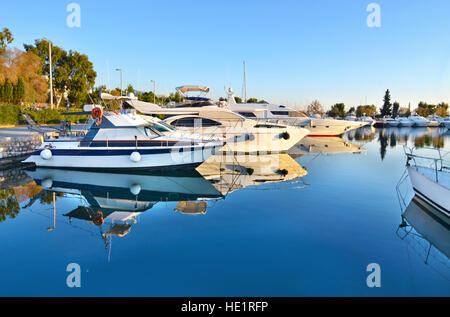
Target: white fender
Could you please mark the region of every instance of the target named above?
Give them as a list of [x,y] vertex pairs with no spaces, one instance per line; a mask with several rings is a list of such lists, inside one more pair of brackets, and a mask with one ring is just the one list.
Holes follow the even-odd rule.
[[41,181],[41,185],[44,189],[48,189],[52,187],[53,183],[53,180],[51,178],[47,178]]
[[133,195],[137,196],[141,191],[141,185],[139,184],[134,184],[130,187],[130,191]]
[[140,161],[141,161],[141,156],[139,152],[133,152],[130,156],[130,160],[136,163]]
[[52,154],[51,150],[47,149],[45,149],[40,152],[40,154],[41,158],[45,160],[50,160],[52,158]]

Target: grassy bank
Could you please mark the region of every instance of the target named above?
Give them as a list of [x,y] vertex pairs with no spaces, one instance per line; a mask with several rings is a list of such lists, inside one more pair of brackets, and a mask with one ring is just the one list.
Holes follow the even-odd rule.
[[[21,115],[21,113],[25,113],[29,115],[33,120],[40,124],[56,124],[65,119],[73,122],[74,123],[78,121],[83,122],[87,119],[88,116],[81,116],[77,115],[69,116],[63,116],[60,114],[68,111],[64,110],[53,110],[49,109],[37,110],[21,109],[20,106],[14,105],[0,105],[0,125],[12,125],[27,124]],[[70,112],[79,112],[84,111],[81,109],[71,109]]]

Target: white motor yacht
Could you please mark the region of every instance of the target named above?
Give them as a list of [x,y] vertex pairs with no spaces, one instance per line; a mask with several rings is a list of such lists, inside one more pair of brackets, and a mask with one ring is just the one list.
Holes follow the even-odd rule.
[[400,127],[409,127],[413,126],[414,122],[409,119],[405,117],[399,117],[397,120],[399,124],[397,125]]
[[109,169],[114,170],[124,170],[162,168],[171,168],[197,166],[225,145],[222,141],[197,140],[166,136],[160,132],[134,112],[103,111],[99,106],[92,109],[89,129],[85,135],[59,135],[46,137],[41,145],[24,163],[33,163],[39,167],[46,167],[91,170]]
[[446,116],[442,122],[442,125],[448,129],[450,129],[450,116]]
[[227,143],[221,151],[226,151],[242,153],[253,153],[262,152],[271,153],[284,152],[288,150],[306,136],[310,132],[306,129],[280,124],[265,122],[259,122],[248,119],[230,110],[214,106],[162,108],[157,105],[140,101],[130,100],[126,103],[140,112],[149,115],[164,115],[169,117],[163,121],[179,130],[200,135],[205,139],[215,139],[219,138]]
[[385,125],[388,127],[397,127],[399,125],[399,121],[397,119],[391,118],[386,118],[385,121]]
[[361,122],[365,122],[367,123],[366,127],[373,126],[376,122],[377,121],[372,118],[373,117],[367,116],[363,116],[359,118],[360,123]]
[[347,132],[364,126],[368,124],[367,122],[342,120],[315,118],[307,117],[303,112],[294,109],[288,106],[278,104],[258,103],[236,103],[233,92],[230,88],[228,91],[228,103],[227,107],[231,110],[251,119],[263,121],[277,122],[302,127],[310,130],[309,136],[337,136]]
[[428,118],[429,121],[434,123],[433,124],[428,126],[436,126],[435,124],[437,124],[433,122],[439,122],[438,123],[440,124],[438,125],[437,126],[444,126],[443,122],[445,119],[446,118],[436,115],[430,115]]
[[433,116],[429,116],[428,119],[428,127],[439,127],[441,124],[442,119],[441,117]]
[[427,127],[430,121],[425,118],[420,116],[412,116],[408,118],[413,122],[413,126],[416,127]]

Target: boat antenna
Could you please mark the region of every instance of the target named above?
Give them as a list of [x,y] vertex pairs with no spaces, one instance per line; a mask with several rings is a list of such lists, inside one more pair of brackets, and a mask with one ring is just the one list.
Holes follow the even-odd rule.
[[246,63],[247,62],[243,61],[243,85],[242,94],[242,98],[245,103],[247,102],[247,95],[246,78]]

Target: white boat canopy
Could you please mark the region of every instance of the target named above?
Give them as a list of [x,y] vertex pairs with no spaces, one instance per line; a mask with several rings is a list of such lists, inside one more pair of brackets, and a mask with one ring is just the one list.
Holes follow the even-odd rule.
[[194,85],[188,85],[184,86],[176,87],[176,90],[183,94],[184,94],[187,92],[198,92],[209,93],[210,89],[209,87]]

